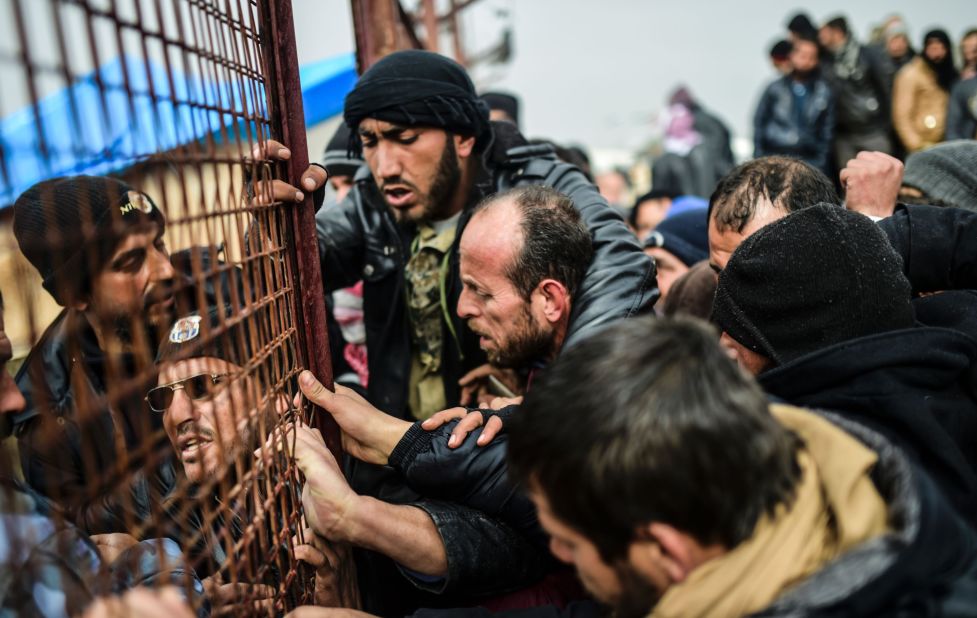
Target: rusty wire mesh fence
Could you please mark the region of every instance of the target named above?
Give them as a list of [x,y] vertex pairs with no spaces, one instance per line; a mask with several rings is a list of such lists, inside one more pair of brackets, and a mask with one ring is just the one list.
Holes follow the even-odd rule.
[[[252,150],[272,137],[303,151],[305,139],[288,123],[286,106],[298,91],[289,3],[254,0],[0,0],[0,276],[6,331],[14,345],[14,367],[28,401],[4,447],[3,477],[17,477],[57,505],[47,516],[75,524],[85,536],[124,533],[141,542],[117,556],[104,550],[95,588],[111,592],[133,583],[181,586],[199,611],[275,614],[310,600],[312,575],[292,557],[293,535],[302,536],[300,478],[288,459],[269,453],[260,466],[252,453],[284,419],[306,414],[291,407],[294,379],[302,367],[324,368],[309,339],[325,339],[323,316],[313,299],[322,291],[299,270],[318,267],[313,258],[300,256],[309,214],[296,206],[252,198],[257,181],[289,177],[284,165],[253,161]],[[65,193],[65,185],[39,181],[80,175],[117,178],[125,182]],[[22,204],[13,205],[26,191],[32,196],[33,236],[18,227]],[[207,582],[203,597],[179,565],[185,563]],[[1,499],[7,507],[23,494],[8,483]],[[74,223],[58,218],[67,200],[76,213]],[[7,539],[24,538],[21,530],[6,530]]]

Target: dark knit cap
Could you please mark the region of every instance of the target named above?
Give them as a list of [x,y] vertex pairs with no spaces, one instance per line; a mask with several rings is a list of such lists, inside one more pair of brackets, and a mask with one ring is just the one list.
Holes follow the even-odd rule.
[[918,189],[926,196],[947,205],[977,211],[977,140],[955,140],[942,143],[928,149],[911,154],[906,161],[903,184]]
[[781,61],[789,59],[790,54],[792,50],[792,44],[786,40],[779,40],[771,48],[769,53],[770,57],[776,60]]
[[349,151],[350,131],[346,124],[340,123],[325,149],[323,157],[323,165],[330,176],[353,176],[360,167],[365,164],[364,160],[355,156],[351,156]]
[[480,97],[486,104],[490,110],[500,110],[506,113],[510,117],[517,126],[519,126],[519,118],[520,103],[517,97],[509,93],[490,91],[492,92],[484,92]]
[[817,34],[817,29],[809,17],[803,13],[797,13],[788,20],[787,27],[788,31],[806,40],[816,40]]
[[44,288],[62,305],[90,291],[91,279],[113,255],[121,241],[128,235],[152,222],[165,226],[165,219],[150,198],[122,181],[110,177],[75,176],[46,180],[34,185],[18,197],[13,206],[13,230],[21,251],[41,275]]
[[369,68],[360,78],[345,100],[344,120],[353,132],[351,143],[353,149],[359,149],[359,141],[355,131],[363,119],[372,118],[404,126],[420,126],[440,128],[456,134],[475,137],[477,142],[483,145],[490,134],[488,107],[476,94],[472,81],[463,67],[451,59],[433,52],[416,50],[403,50],[388,55]]
[[689,266],[708,258],[709,252],[708,247],[707,208],[696,208],[665,219],[649,234],[644,243],[645,247],[659,247],[667,251]]
[[231,306],[218,307],[211,306],[206,313],[194,312],[176,320],[157,350],[157,364],[169,361],[175,361],[191,358],[217,358],[239,366],[245,366],[252,356],[251,338],[245,330],[246,319],[238,321],[232,326],[226,326],[232,316]]
[[749,237],[736,249],[719,278],[711,320],[735,340],[749,349],[782,364],[834,344],[878,333],[912,327],[914,323],[910,285],[903,273],[902,260],[891,247],[884,233],[866,216],[828,204],[819,204],[791,214],[763,228]]

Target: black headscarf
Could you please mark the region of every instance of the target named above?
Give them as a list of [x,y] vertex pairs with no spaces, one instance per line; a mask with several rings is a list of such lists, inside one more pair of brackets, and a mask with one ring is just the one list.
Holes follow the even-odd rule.
[[[934,71],[938,83],[942,89],[949,91],[958,78],[958,73],[954,65],[952,53],[952,48],[948,34],[943,30],[937,29],[926,33],[923,42],[923,50],[921,55],[925,63]],[[926,55],[925,50],[926,45],[933,39],[937,40],[943,43],[947,51],[942,61],[935,63]]]
[[453,60],[433,52],[414,50],[394,52],[380,60],[364,73],[345,100],[344,118],[351,131],[350,150],[359,151],[360,145],[356,129],[363,119],[372,118],[404,126],[421,126],[441,128],[456,134],[476,137],[476,145],[483,146],[490,134],[488,106],[476,96],[475,89],[465,69]]

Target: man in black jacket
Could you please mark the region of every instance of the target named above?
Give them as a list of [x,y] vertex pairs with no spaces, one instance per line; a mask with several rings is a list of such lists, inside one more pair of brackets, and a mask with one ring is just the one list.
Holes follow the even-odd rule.
[[860,151],[866,150],[891,153],[890,95],[882,58],[872,49],[859,43],[849,29],[847,21],[844,17],[837,17],[825,23],[819,31],[819,40],[828,53],[823,69],[825,77],[834,90],[836,102],[834,145],[834,168],[839,170]]
[[144,411],[139,387],[110,393],[112,385],[121,386],[123,379],[149,374],[156,335],[168,328],[177,299],[174,293],[175,272],[163,239],[166,219],[148,196],[117,180],[106,177],[75,176],[42,182],[27,190],[14,204],[14,232],[21,250],[41,276],[43,285],[65,309],[43,334],[18,373],[17,382],[28,401],[24,411],[14,418],[25,479],[33,488],[62,505],[76,525],[90,533],[128,530],[102,472],[114,469],[118,460],[117,445],[135,446],[160,426]]
[[[340,207],[318,211],[317,221],[324,282],[329,290],[363,279],[369,370],[368,398],[375,406],[399,418],[421,419],[460,401],[459,378],[486,362],[477,338],[453,312],[462,288],[458,270],[458,243],[474,205],[487,195],[516,186],[541,184],[552,187],[570,197],[593,238],[594,258],[577,298],[580,326],[570,344],[587,336],[606,323],[650,309],[657,298],[652,261],[644,255],[627,228],[578,169],[555,158],[548,146],[529,146],[510,123],[489,123],[487,110],[462,67],[437,53],[401,50],[386,57],[365,72],[347,99],[343,116],[354,134],[351,149],[361,150],[367,165],[357,176],[355,186]],[[312,167],[302,178],[303,191],[316,190],[325,181],[321,168]],[[280,184],[272,189],[273,196],[293,200],[297,189]],[[266,150],[274,156],[280,145],[269,143]]]
[[[722,329],[722,341],[732,350],[741,366],[757,376],[767,392],[793,404],[832,410],[873,428],[907,451],[932,477],[967,521],[977,522],[977,461],[972,446],[977,440],[977,395],[972,372],[977,363],[977,340],[957,329],[917,325],[909,280],[904,276],[902,262],[883,232],[865,216],[827,203],[799,210],[761,229],[741,243],[720,275],[711,319]],[[932,300],[945,303],[948,297],[967,292],[947,292]],[[972,312],[975,299],[968,300]]]
[[832,165],[831,150],[835,121],[835,97],[826,81],[821,77],[818,58],[818,44],[814,41],[799,37],[794,43],[791,53],[792,73],[770,83],[763,92],[755,112],[753,125],[754,137],[754,156],[759,157],[776,154],[797,157],[829,174]]

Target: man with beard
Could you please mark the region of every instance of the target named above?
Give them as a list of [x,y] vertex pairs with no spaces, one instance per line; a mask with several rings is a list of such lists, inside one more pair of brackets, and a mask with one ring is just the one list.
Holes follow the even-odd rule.
[[[262,437],[270,434],[288,408],[288,397],[266,386],[266,376],[270,370],[270,355],[260,356],[257,366],[249,365],[257,357],[249,333],[256,332],[265,337],[270,325],[268,311],[231,316],[226,309],[214,308],[204,314],[190,314],[177,320],[162,343],[157,356],[160,367],[158,385],[146,392],[146,401],[153,414],[161,420],[179,468],[161,505],[174,528],[166,533],[180,540],[197,574],[202,577],[213,608],[219,614],[233,613],[241,603],[254,604],[254,609],[269,609],[289,567],[284,545],[274,538],[273,529],[284,521],[298,489],[285,487],[269,512],[263,491],[280,481],[255,475],[253,452],[261,445]],[[262,581],[230,583],[226,567],[243,563],[268,564]],[[304,558],[317,549],[306,544],[296,555]],[[253,542],[243,543],[244,533],[252,525]],[[269,561],[265,550],[278,547],[278,553]]]
[[41,182],[25,192],[15,201],[13,227],[21,251],[39,272],[44,287],[64,309],[39,339],[15,378],[27,401],[25,410],[14,418],[25,480],[36,490],[62,505],[75,524],[90,533],[127,530],[114,500],[109,497],[104,472],[116,468],[121,449],[134,447],[159,426],[151,422],[138,395],[143,389],[121,389],[126,381],[151,372],[157,333],[169,327],[176,302],[173,287],[175,273],[163,237],[166,219],[149,197],[118,180],[106,177],[74,176]]
[[[576,300],[581,338],[608,322],[650,309],[657,297],[653,266],[620,220],[577,167],[557,161],[548,145],[529,146],[512,123],[490,123],[487,106],[478,99],[469,76],[460,65],[436,53],[410,50],[392,53],[366,71],[346,99],[344,116],[353,133],[350,149],[361,152],[367,165],[355,178],[355,186],[340,207],[318,211],[317,220],[324,282],[329,290],[363,279],[369,370],[368,398],[375,406],[402,419],[421,419],[462,401],[460,379],[486,363],[475,336],[453,312],[462,288],[458,270],[458,244],[475,204],[487,195],[520,185],[548,185],[570,196],[594,240],[594,262]],[[311,167],[302,178],[302,191],[314,191],[322,185],[325,176],[320,168]],[[264,192],[278,199],[295,200],[298,189],[279,182]],[[290,156],[278,143],[268,142],[264,154],[278,158]]]
[[790,56],[792,67],[791,73],[780,78],[768,85],[761,97],[754,116],[754,157],[779,154],[800,158],[830,175],[831,163],[831,150],[835,120],[835,98],[825,80],[820,77],[818,44],[815,40],[801,37],[794,42]]
[[[399,419],[419,420],[462,401],[462,386],[489,366],[476,336],[453,310],[462,294],[458,247],[475,205],[488,195],[518,186],[544,184],[569,196],[592,240],[593,258],[574,299],[575,325],[564,345],[584,339],[612,321],[650,310],[657,297],[653,265],[622,222],[580,170],[555,158],[549,145],[529,146],[511,123],[492,123],[464,68],[437,53],[410,50],[392,53],[366,71],[346,100],[344,116],[353,133],[352,150],[360,150],[367,165],[355,177],[355,187],[337,208],[319,210],[317,220],[323,277],[327,291],[363,280],[369,371],[368,400],[377,408]],[[417,547],[402,558],[421,567],[381,560],[358,570],[364,589],[383,590],[384,613],[394,614],[421,605],[445,602],[445,595],[462,594],[467,599],[490,597],[536,583],[545,569],[545,555],[504,524],[471,509],[440,500],[418,499],[384,468],[353,460],[346,471],[354,491],[400,506],[399,529],[390,542],[396,547]],[[257,196],[291,201],[303,197],[298,189],[279,181],[256,189]],[[317,191],[326,180],[322,168],[312,167],[302,175],[301,191]],[[291,154],[279,144],[270,141],[256,154],[281,159]]]

